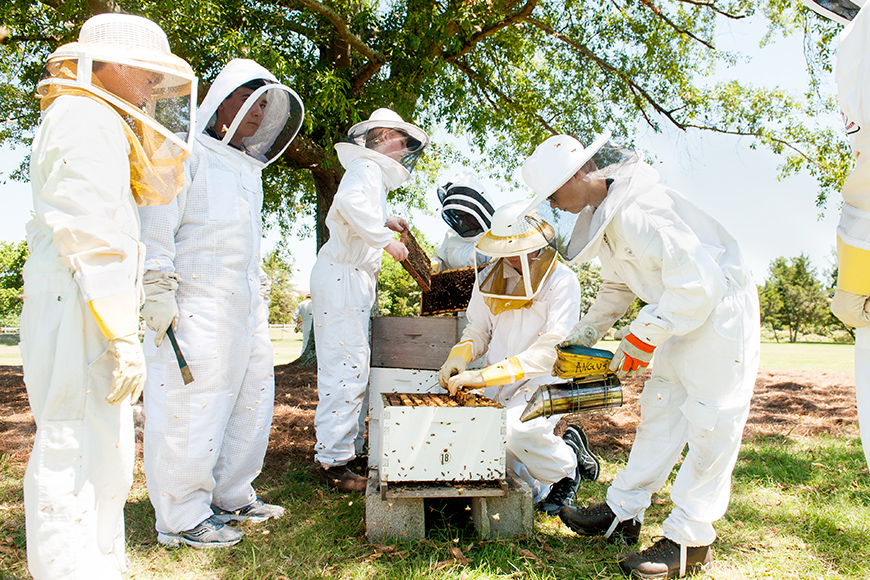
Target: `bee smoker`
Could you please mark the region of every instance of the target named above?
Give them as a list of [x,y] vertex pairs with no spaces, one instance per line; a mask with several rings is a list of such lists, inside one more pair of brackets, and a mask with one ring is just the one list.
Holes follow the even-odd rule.
[[582,379],[564,383],[542,385],[535,391],[520,417],[521,422],[525,422],[541,416],[548,417],[553,415],[598,410],[622,406],[623,401],[621,383],[614,373],[601,377]]

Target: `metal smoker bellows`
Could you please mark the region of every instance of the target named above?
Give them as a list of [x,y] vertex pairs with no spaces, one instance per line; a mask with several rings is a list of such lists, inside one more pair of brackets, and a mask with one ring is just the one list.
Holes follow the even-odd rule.
[[608,372],[608,366],[613,355],[609,351],[585,347],[572,346],[564,348],[557,347],[557,359],[554,369],[560,378],[572,379],[572,382],[541,385],[529,401],[520,418],[524,422],[542,416],[548,417],[557,414],[597,410],[621,406],[623,401],[620,381],[614,374]]

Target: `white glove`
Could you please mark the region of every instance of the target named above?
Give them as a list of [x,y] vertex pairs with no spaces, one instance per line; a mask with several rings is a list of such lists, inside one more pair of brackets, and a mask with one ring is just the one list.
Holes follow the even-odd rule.
[[178,276],[174,273],[148,270],[143,277],[143,283],[146,299],[141,309],[140,313],[148,328],[156,332],[154,342],[156,346],[160,346],[170,325],[175,329],[179,314],[175,293],[178,286]]
[[594,327],[581,321],[574,326],[565,340],[557,345],[563,348],[570,346],[575,346],[590,347],[599,341],[599,333]]
[[447,359],[440,369],[438,376],[438,380],[441,387],[449,390],[448,386],[450,378],[466,370],[467,364],[466,359],[458,355]]
[[834,294],[830,307],[835,316],[845,324],[851,327],[860,328],[870,324],[870,296],[864,296],[851,293],[837,288]]
[[446,387],[451,397],[455,395],[462,387],[479,388],[485,388],[487,384],[482,372],[478,370],[471,370],[469,371],[464,371],[450,378]]
[[271,290],[271,281],[267,275],[261,275],[260,279],[259,294],[264,300],[267,304],[269,302]]
[[655,347],[644,342],[639,339],[633,334],[629,333],[622,340],[609,365],[609,370],[616,373],[618,378],[623,378],[640,370],[647,367],[652,358]]
[[129,395],[131,405],[136,403],[144,387],[146,370],[144,356],[141,345],[136,334],[119,337],[111,341],[110,345],[117,363],[117,367],[113,372],[113,378],[110,392],[106,399],[110,404],[117,405]]

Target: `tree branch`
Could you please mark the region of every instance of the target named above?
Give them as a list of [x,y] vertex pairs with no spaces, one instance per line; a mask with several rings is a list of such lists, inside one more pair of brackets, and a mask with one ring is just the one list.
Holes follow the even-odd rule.
[[486,91],[490,91],[495,94],[498,98],[513,108],[528,115],[533,115],[543,127],[554,135],[559,133],[542,117],[536,113],[530,113],[513,99],[502,91],[484,79],[466,63],[461,60],[452,60],[450,63],[465,74],[471,80],[476,84],[481,87],[487,99],[492,104],[494,109],[498,110],[496,106],[486,94]]
[[342,16],[329,7],[315,0],[294,0],[297,2],[326,18],[332,24],[339,36],[371,62],[382,64],[386,62],[386,56],[368,46],[361,38],[351,32]]
[[678,26],[662,11],[660,7],[654,5],[651,0],[641,0],[641,4],[647,7],[658,17],[679,34],[685,35],[691,38],[710,49],[715,51],[715,47],[710,43],[699,38],[687,29]]
[[748,16],[744,14],[735,14],[721,10],[716,5],[715,0],[710,1],[708,0],[678,0],[685,3],[710,9],[716,13],[728,18],[736,20],[742,19]]
[[456,53],[444,57],[445,62],[449,62],[462,57],[468,53],[474,46],[486,38],[505,28],[511,26],[520,21],[527,19],[532,13],[537,4],[537,0],[526,0],[525,4],[517,11],[507,15],[489,27],[483,28],[473,35],[462,46]]
[[673,117],[672,110],[668,110],[663,107],[642,87],[623,71],[600,58],[596,55],[585,45],[562,34],[554,29],[548,24],[533,18],[527,18],[526,21],[535,26],[547,34],[577,50],[594,62],[602,69],[619,78],[628,85],[631,90],[652,106],[655,111],[669,119],[674,125],[681,127],[680,123]]

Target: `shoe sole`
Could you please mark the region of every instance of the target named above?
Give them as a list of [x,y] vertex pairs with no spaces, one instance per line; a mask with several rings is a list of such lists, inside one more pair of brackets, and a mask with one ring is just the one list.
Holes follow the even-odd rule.
[[641,537],[639,535],[635,538],[626,537],[624,533],[616,530],[611,536],[605,538],[604,531],[596,529],[591,531],[583,528],[576,527],[563,520],[561,520],[568,528],[578,535],[586,537],[602,537],[609,543],[622,543],[628,546],[636,545]]
[[241,522],[249,521],[253,523],[260,523],[269,519],[279,517],[281,516],[245,516],[234,514],[215,514],[214,517],[222,523],[226,524],[232,521]]
[[600,474],[600,461],[591,450],[588,443],[588,437],[583,430],[574,426],[569,427],[572,433],[577,433],[579,439],[580,439],[585,452],[591,456],[596,466],[595,473],[592,478],[587,478],[583,477],[580,479],[585,479],[591,481],[597,480]]
[[[665,580],[680,577],[679,569],[667,572],[662,574],[644,574],[636,570],[632,570],[630,577],[639,580]],[[708,569],[711,563],[708,564],[687,566],[685,578],[703,572],[704,572]]]
[[170,547],[178,547],[183,545],[187,545],[197,549],[201,549],[224,548],[233,546],[241,542],[243,536],[235,540],[224,542],[198,542],[187,538],[179,534],[167,534],[158,532],[158,543]]

